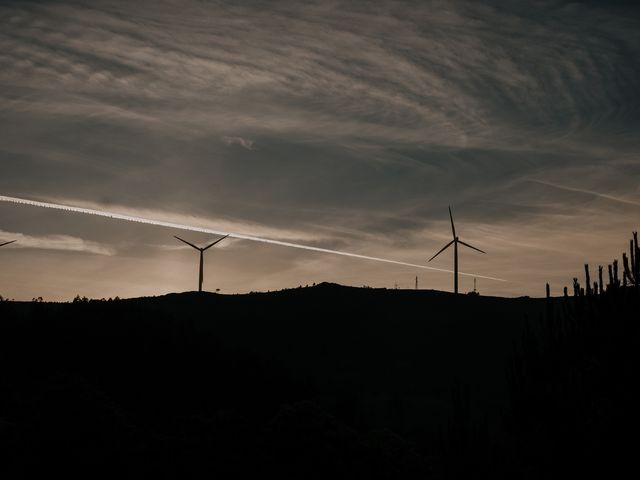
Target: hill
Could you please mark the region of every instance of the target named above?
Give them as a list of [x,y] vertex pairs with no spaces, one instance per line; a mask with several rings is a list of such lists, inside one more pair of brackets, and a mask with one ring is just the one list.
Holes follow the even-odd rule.
[[523,331],[524,318],[539,318],[544,312],[544,299],[459,296],[437,291],[371,289],[322,284],[313,287],[242,295],[225,295],[195,292],[115,301],[80,301],[72,303],[0,302],[0,360],[2,364],[2,410],[4,439],[18,460],[11,473],[32,471],[60,461],[88,467],[102,464],[106,473],[119,466],[134,475],[184,475],[188,472],[264,471],[274,467],[280,475],[349,475],[366,473],[374,478],[395,478],[398,472],[435,475],[440,467],[431,457],[462,404],[470,422],[481,422],[494,428],[508,401],[505,365]]

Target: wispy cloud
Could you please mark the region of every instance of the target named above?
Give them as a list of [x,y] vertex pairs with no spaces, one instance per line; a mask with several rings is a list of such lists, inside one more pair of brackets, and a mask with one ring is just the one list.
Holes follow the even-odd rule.
[[[561,2],[524,11],[497,8],[488,3],[457,1],[444,10],[438,3],[380,3],[381,10],[368,11],[358,2],[337,7],[314,2],[287,7],[278,4],[262,12],[250,7],[184,1],[178,23],[169,4],[159,4],[157,9],[127,5],[128,16],[116,14],[126,4],[100,2],[90,8],[74,4],[46,4],[5,7],[2,62],[13,68],[3,69],[2,83],[48,90],[52,79],[59,88],[47,92],[47,99],[11,95],[7,108],[59,115],[84,116],[100,110],[94,102],[102,103],[104,112],[144,126],[149,122],[160,122],[181,132],[186,125],[195,132],[240,130],[331,137],[365,137],[371,140],[457,146],[518,145],[535,141],[559,142],[607,119],[601,115],[594,119],[588,112],[595,110],[611,115],[632,115],[619,87],[632,84],[635,72],[615,43],[623,39],[631,50],[634,22],[574,4],[567,8]],[[581,34],[593,24],[598,26],[585,44]],[[535,15],[545,16],[545,22],[535,22]],[[556,92],[549,96],[548,85]]]
[[254,142],[252,140],[241,137],[237,137],[224,136],[223,141],[228,145],[238,145],[248,150],[253,150],[253,146]]
[[0,230],[0,237],[17,241],[10,246],[13,248],[25,248],[49,250],[57,250],[79,252],[108,256],[115,255],[116,250],[109,246],[80,238],[66,235],[49,235],[35,236],[14,232],[9,232]]

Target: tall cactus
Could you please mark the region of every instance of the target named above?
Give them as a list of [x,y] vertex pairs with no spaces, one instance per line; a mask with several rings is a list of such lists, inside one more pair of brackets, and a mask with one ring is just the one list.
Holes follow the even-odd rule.
[[629,250],[630,256],[630,263],[626,253],[623,253],[624,279],[634,286],[640,286],[640,249],[638,246],[638,237],[637,232],[633,232],[633,238],[630,242],[630,246]]
[[600,265],[598,268],[599,285],[600,289],[600,294],[602,295],[604,291],[603,274],[603,267]]
[[590,277],[589,267],[588,263],[584,265],[585,271],[585,278],[586,294],[590,296],[592,293]]
[[613,276],[612,265],[610,264],[609,263],[608,268],[609,283],[607,287],[608,290],[614,288],[614,281]]
[[640,272],[640,248],[638,242],[638,232],[633,232],[633,239],[634,247],[632,250],[632,262],[634,266],[636,272]]

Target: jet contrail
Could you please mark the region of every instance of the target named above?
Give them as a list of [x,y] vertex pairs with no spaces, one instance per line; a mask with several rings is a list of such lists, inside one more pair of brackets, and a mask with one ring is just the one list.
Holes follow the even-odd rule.
[[536,179],[527,179],[527,181],[567,191],[581,193],[586,194],[605,199],[611,201],[624,204],[636,206],[640,206],[640,203],[635,201],[613,196],[595,191],[567,186],[540,180]]
[[[0,201],[18,204],[92,215],[133,222],[189,231],[218,235],[225,235],[234,238],[283,246],[293,248],[338,255],[368,260],[412,267],[448,273],[454,273],[450,270],[393,260],[334,250],[282,241],[242,234],[174,223],[98,210],[72,206],[31,200],[0,195]],[[503,282],[507,280],[488,276],[459,272],[460,275],[469,276]]]

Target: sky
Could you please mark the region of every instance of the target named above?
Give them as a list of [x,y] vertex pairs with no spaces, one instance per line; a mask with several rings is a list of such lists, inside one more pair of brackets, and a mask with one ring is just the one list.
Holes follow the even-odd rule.
[[[460,247],[461,271],[509,280],[504,283],[478,278],[480,294],[507,296],[543,296],[547,281],[555,294],[583,272],[585,261],[595,267],[620,257],[640,216],[640,11],[633,2],[563,1],[316,1],[231,2],[198,0],[170,1],[0,1],[0,195],[92,208],[424,265],[451,237],[447,206],[451,205],[459,238],[485,251],[486,255]],[[198,252],[172,238],[176,235],[203,246],[216,236],[0,202],[0,241],[19,240],[0,249],[0,296],[18,299],[70,300],[77,295],[99,298],[153,295],[197,289]],[[327,281],[359,286],[413,288],[417,274],[420,288],[452,290],[452,274],[228,238],[205,253],[205,289],[225,293],[274,290]],[[451,270],[452,252],[446,251],[428,265]],[[461,277],[461,292],[473,290],[473,277]]]

